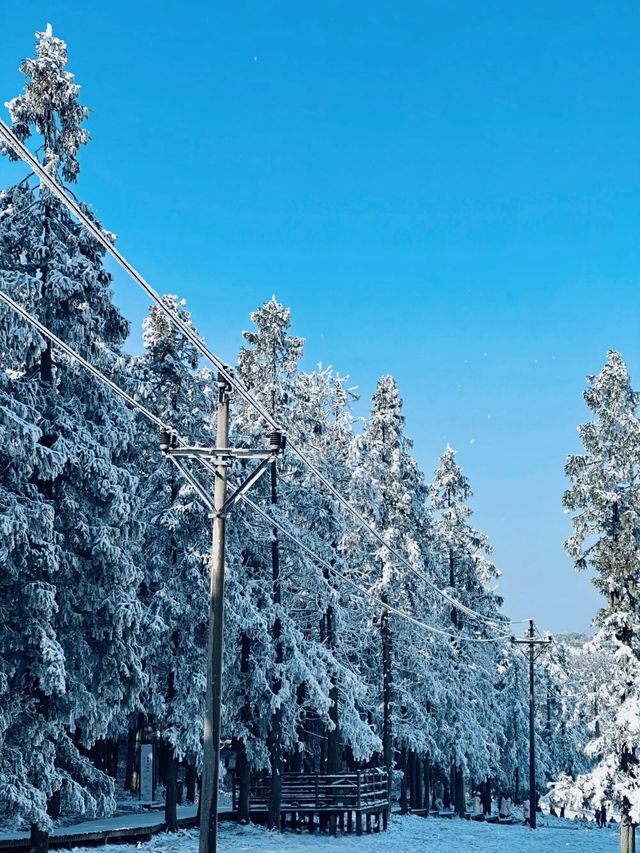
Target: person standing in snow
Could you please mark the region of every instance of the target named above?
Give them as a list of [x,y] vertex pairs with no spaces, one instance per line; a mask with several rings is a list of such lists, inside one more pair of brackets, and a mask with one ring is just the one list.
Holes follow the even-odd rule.
[[523,811],[524,825],[530,825],[530,819],[531,815],[530,806],[530,801],[527,797],[523,802]]
[[509,818],[511,815],[511,802],[509,797],[502,796],[500,805],[499,810],[499,817],[505,819]]

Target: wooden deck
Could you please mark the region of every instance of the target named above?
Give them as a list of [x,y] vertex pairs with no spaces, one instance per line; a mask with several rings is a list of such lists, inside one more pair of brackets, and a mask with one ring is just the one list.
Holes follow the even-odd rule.
[[[364,830],[378,832],[387,827],[389,805],[386,770],[373,769],[341,774],[299,773],[284,773],[282,781],[281,823],[282,830],[288,825],[293,829],[307,828],[312,833],[316,828],[336,834],[338,828],[343,832],[362,834]],[[266,819],[271,793],[271,778],[265,774],[252,778],[249,808],[251,819],[259,822]],[[232,807],[235,814],[238,809],[238,782],[234,779]]]
[[[154,834],[161,832],[166,828],[162,811],[135,813],[115,817],[93,820],[54,829],[49,839],[49,847],[66,849],[112,843],[137,842],[149,840]],[[0,853],[22,853],[30,847],[30,832],[15,832],[5,831],[0,833]],[[178,806],[178,824],[181,828],[197,825],[196,806]],[[219,814],[220,819],[224,819],[225,815]]]

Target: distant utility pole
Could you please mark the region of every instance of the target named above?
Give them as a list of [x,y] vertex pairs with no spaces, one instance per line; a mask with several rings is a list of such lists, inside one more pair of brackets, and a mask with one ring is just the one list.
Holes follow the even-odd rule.
[[[225,527],[227,514],[236,501],[261,477],[284,449],[286,440],[280,432],[275,431],[269,434],[269,447],[260,449],[228,448],[230,384],[219,373],[218,378],[218,400],[216,448],[189,447],[178,446],[177,436],[164,428],[160,435],[160,448],[172,461],[209,509],[213,520],[210,587],[206,702],[204,729],[203,770],[200,809],[200,832],[199,853],[217,853],[217,829],[222,672],[223,651]],[[229,466],[234,459],[258,459],[262,460],[246,480],[227,498],[227,478]],[[184,463],[182,459],[198,459],[206,464],[211,461],[215,466],[214,499]]]
[[[551,643],[551,638],[543,639],[535,639],[535,628],[533,620],[529,620],[528,637],[520,639],[512,636],[510,641],[515,645],[527,646],[529,650],[523,652],[529,663],[529,788],[530,810],[530,828],[535,830],[537,823],[536,759],[535,754],[535,693],[534,662],[543,652],[545,647]],[[537,652],[535,647],[540,647]]]

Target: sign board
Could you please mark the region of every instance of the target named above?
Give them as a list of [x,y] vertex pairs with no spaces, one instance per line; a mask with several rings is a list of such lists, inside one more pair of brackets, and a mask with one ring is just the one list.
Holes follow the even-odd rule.
[[140,749],[140,800],[147,802],[152,802],[154,793],[154,766],[153,744],[141,744]]

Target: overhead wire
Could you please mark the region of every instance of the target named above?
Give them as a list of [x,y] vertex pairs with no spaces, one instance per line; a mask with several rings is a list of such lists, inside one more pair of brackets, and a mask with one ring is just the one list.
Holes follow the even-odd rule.
[[[298,537],[246,495],[241,495],[242,499],[251,509],[295,544],[320,566],[327,569],[330,573],[393,614],[427,631],[461,641],[474,642],[498,642],[508,637],[508,635],[485,638],[475,638],[462,635],[456,635],[420,620],[403,610],[383,600],[337,569],[331,563],[320,556]],[[130,406],[161,429],[170,429],[171,425],[165,422],[78,353],[6,293],[0,289],[0,301],[4,303],[70,358],[76,362]],[[204,459],[200,459],[206,469],[215,476],[215,467]],[[187,443],[181,436],[175,435],[180,446],[187,446]]]
[[[0,118],[0,135],[21,159],[30,166],[33,171],[49,189],[76,217],[131,278],[143,289],[169,320],[201,354],[217,368],[220,374],[255,411],[275,430],[287,432],[277,420],[255,397],[223,360],[209,349],[191,327],[172,311],[149,283],[133,266],[117,248],[108,236],[56,180],[47,172],[39,161],[14,134],[4,121]],[[412,564],[410,560],[393,547],[385,538],[345,496],[339,491],[314,462],[309,459],[301,446],[287,434],[288,447],[340,504],[349,513],[397,560],[435,592],[459,611],[474,619],[498,626],[501,620],[490,618],[469,607],[439,587]]]

